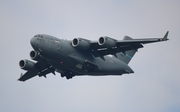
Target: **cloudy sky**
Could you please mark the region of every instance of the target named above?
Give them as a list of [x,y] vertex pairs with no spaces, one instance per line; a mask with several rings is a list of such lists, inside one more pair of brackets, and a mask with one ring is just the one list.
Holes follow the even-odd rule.
[[[136,111],[141,112],[180,112],[180,61],[179,57],[180,53],[180,6],[180,2],[177,0],[128,0],[124,1],[116,0],[46,0],[31,0],[27,1],[23,0],[0,0],[0,52],[1,56],[0,61],[1,65],[0,70],[0,112],[50,112],[48,111],[56,112],[128,112]],[[146,45],[144,49],[139,49],[139,51],[129,64],[135,72],[134,74],[119,76],[104,76],[100,77],[84,76],[74,77],[73,79],[69,80],[60,77],[59,74],[54,75],[50,74],[45,78],[34,77],[26,82],[18,82],[17,80],[21,73],[25,73],[25,71],[21,70],[18,65],[19,60],[24,59],[30,59],[29,53],[32,49],[30,43],[30,39],[36,34],[47,34],[55,36],[59,38],[68,39],[72,39],[76,37],[80,37],[93,40],[97,40],[101,36],[109,36],[116,39],[121,39],[126,35],[136,38],[157,37],[163,37],[166,31],[170,31],[169,36],[170,41]]]

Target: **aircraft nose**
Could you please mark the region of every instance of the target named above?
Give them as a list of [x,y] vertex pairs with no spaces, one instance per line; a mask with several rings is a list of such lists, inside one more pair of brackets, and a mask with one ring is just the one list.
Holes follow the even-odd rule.
[[36,47],[36,38],[34,36],[30,41],[31,45],[35,50]]

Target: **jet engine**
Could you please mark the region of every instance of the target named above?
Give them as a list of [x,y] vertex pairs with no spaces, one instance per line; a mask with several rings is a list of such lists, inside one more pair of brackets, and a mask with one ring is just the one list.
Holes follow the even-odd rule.
[[39,57],[40,59],[40,54],[36,51],[31,51],[30,54],[31,59],[37,61],[38,61]]
[[34,66],[35,64],[35,63],[29,60],[25,60],[27,59],[23,60],[20,60],[19,65],[21,69],[26,70],[32,70],[36,67]]
[[89,48],[90,46],[90,41],[85,39],[79,38],[74,38],[72,42],[72,46],[79,49],[85,50]]
[[106,36],[102,37],[100,37],[98,43],[99,45],[104,47],[109,48],[116,47],[116,40]]

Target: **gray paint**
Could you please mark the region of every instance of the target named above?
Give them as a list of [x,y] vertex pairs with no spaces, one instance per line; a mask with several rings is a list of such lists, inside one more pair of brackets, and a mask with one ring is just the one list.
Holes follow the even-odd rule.
[[[170,0],[162,1],[153,0],[149,1],[144,1],[140,0],[136,1],[122,1],[112,0],[84,1],[80,0],[72,1],[59,1],[53,0],[50,2],[47,0],[16,1],[0,0],[0,11],[1,15],[0,24],[0,46],[1,56],[0,60],[1,64],[0,71],[1,71],[0,78],[0,99],[0,111],[13,112],[11,111],[25,112],[34,112],[39,111],[47,112],[52,111],[57,112],[61,111],[68,112],[77,112],[81,111],[92,112],[92,111],[115,112],[119,111],[126,112],[138,111],[139,112],[150,111],[167,112],[180,111],[180,100],[179,96],[180,92],[179,70],[180,40],[179,23],[180,17],[179,13],[180,7],[179,8],[180,1],[174,1]],[[128,35],[134,38],[141,37],[152,37],[156,36],[161,37],[168,29],[170,32],[170,41],[156,44],[146,45],[144,49],[139,49],[129,64],[135,72],[134,74],[119,76],[112,76],[94,77],[88,76],[76,77],[71,80],[66,80],[57,75],[55,76],[51,74],[46,77],[48,79],[36,77],[24,83],[18,82],[16,81],[22,71],[17,65],[20,59],[29,59],[29,52],[33,49],[28,42],[35,34],[42,33],[51,34],[59,38],[67,39],[71,40],[76,37],[81,37],[92,40],[97,40],[100,36],[107,35],[118,40],[122,39],[124,35]]]
[[[17,80],[21,81],[25,81],[37,75],[41,77],[42,76],[46,77],[47,74],[51,73],[55,74],[55,70],[62,74],[61,75],[63,78],[64,76],[69,79],[75,76],[86,75],[100,76],[107,75],[119,75],[133,73],[135,72],[128,66],[129,61],[131,60],[138,49],[142,47],[142,44],[154,43],[155,42],[168,41],[167,37],[169,32],[167,32],[163,38],[136,39],[133,39],[127,36],[121,41],[116,40],[108,37],[102,38],[101,36],[98,42],[92,42],[89,40],[81,38],[76,38],[71,41],[64,40],[51,36],[42,34],[36,35],[31,39],[31,44],[35,51],[31,51],[30,57],[38,62],[34,63],[28,60],[21,60],[18,65],[23,69],[28,71]],[[106,56],[111,54],[115,56]],[[99,41],[102,41],[101,44]]]

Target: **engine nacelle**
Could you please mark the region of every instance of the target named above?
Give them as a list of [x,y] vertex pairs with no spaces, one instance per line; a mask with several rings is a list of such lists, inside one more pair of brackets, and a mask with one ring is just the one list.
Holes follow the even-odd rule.
[[99,45],[104,47],[109,48],[116,47],[116,40],[109,37],[105,37],[107,36],[104,37],[100,37],[98,43]]
[[20,60],[19,65],[21,69],[26,70],[34,70],[35,68],[34,64],[35,66],[35,63],[29,60]]
[[72,46],[79,49],[86,50],[90,47],[90,41],[85,39],[79,38],[74,38],[72,41]]
[[40,59],[40,54],[36,51],[31,51],[30,54],[31,59],[37,61]]

